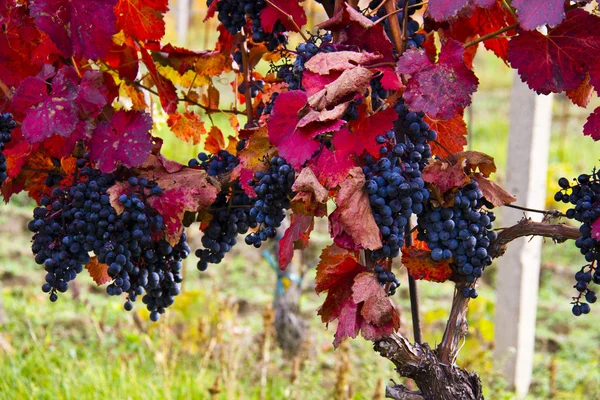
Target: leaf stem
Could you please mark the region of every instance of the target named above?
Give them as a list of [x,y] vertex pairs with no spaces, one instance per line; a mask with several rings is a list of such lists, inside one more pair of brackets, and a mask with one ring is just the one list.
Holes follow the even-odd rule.
[[508,3],[506,0],[502,0],[503,5],[511,15],[513,17],[515,21],[518,21],[517,16],[512,8]]
[[510,30],[514,29],[520,25],[516,23],[509,26],[503,28],[494,32],[492,32],[486,35],[482,36],[475,40],[471,42],[464,44],[464,48],[467,48],[478,44],[481,42],[494,38],[499,35]]
[[297,32],[301,35],[304,40],[304,41],[308,41],[309,38],[304,34],[291,15],[286,12],[269,0],[266,0],[266,3],[270,5],[285,16],[286,16],[289,21],[293,24]]

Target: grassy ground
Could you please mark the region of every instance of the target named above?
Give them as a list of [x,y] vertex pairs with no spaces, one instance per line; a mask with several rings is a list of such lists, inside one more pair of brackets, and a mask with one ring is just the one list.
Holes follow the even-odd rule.
[[[25,226],[32,210],[25,199],[17,197],[11,206],[0,206],[0,286],[4,312],[0,326],[0,399],[100,399],[116,397],[126,399],[323,399],[327,398],[382,399],[384,386],[390,377],[398,380],[391,364],[374,354],[371,344],[361,339],[346,342],[341,350],[334,351],[331,345],[335,325],[326,330],[315,313],[322,299],[314,293],[313,271],[308,272],[300,308],[310,327],[310,335],[300,356],[291,359],[274,345],[271,305],[277,277],[259,254],[245,249],[233,252],[223,264],[201,275],[195,270],[193,258],[186,265],[185,288],[163,320],[155,324],[148,322],[147,313],[138,306],[132,313],[123,312],[121,299],[110,298],[83,272],[69,292],[52,304],[40,289],[44,273],[32,261]],[[548,242],[545,246],[538,312],[534,376],[529,399],[600,399],[600,351],[597,345],[600,335],[600,323],[592,316],[576,319],[570,315],[569,299],[573,292],[571,278],[582,261],[573,245],[556,246]],[[477,57],[476,69],[482,83],[474,101],[470,147],[493,155],[498,162],[500,182],[506,167],[510,74],[508,69],[492,56]],[[505,384],[493,369],[491,357],[494,341],[494,267],[487,271],[478,299],[473,301],[469,314],[469,334],[458,359],[459,364],[480,373],[489,399],[512,399]],[[591,141],[580,134],[588,110],[575,109],[559,97],[556,102],[548,180],[551,193],[559,176],[574,176],[594,166],[596,155],[589,147]],[[434,345],[441,339],[452,293],[451,285],[420,283],[425,340]],[[197,151],[172,138],[165,145],[167,153],[183,162]],[[409,337],[411,332],[407,290],[405,284],[395,297],[403,314],[402,329]],[[196,48],[203,48],[206,31],[194,27],[192,38]],[[189,230],[192,243],[198,243],[197,226]],[[316,253],[327,241],[319,240],[312,252]]]

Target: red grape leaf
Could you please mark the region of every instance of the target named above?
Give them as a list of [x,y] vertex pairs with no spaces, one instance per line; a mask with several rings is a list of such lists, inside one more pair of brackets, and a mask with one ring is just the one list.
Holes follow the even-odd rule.
[[354,279],[358,274],[367,270],[367,268],[357,263],[352,254],[345,251],[334,245],[331,245],[323,250],[320,261],[317,267],[316,280],[316,285],[315,289],[318,294],[328,290],[327,297],[318,312],[323,322],[328,323],[339,317],[343,302],[346,297],[351,297],[352,293],[352,287]]
[[468,133],[466,124],[463,117],[463,111],[461,111],[450,119],[446,120],[435,119],[430,117],[430,116],[426,114],[425,121],[430,125],[430,129],[435,130],[438,136],[436,142],[431,142],[432,151],[434,155],[444,156],[462,151],[467,142],[467,138],[466,137]]
[[165,33],[165,23],[163,14],[168,11],[168,0],[120,0],[115,8],[115,13],[117,16],[117,23],[120,29],[122,29],[126,35],[142,41],[146,41],[161,40]]
[[9,86],[18,86],[21,81],[29,76],[35,75],[46,62],[51,63],[50,55],[60,53],[46,34],[42,33],[36,29],[27,9],[24,5],[4,4],[9,7],[0,13],[0,24],[3,28],[0,37],[0,74],[4,83]]
[[107,95],[108,89],[104,81],[104,74],[99,71],[88,70],[83,75],[79,87],[76,101],[86,118],[94,118],[100,114],[104,106],[108,104],[108,99]]
[[286,159],[286,161],[296,169],[300,169],[306,161],[310,159],[320,148],[320,143],[314,139],[318,134],[314,132],[308,132],[296,129],[298,121],[298,114],[305,105],[307,99],[305,93],[299,90],[282,93],[276,98],[268,123],[269,139],[272,144],[277,147],[280,156]]
[[521,27],[527,30],[534,30],[538,27],[543,25],[556,26],[565,18],[565,13],[564,0],[538,0],[534,1],[526,0],[513,0],[511,6],[517,8],[517,17]]
[[343,7],[333,17],[317,26],[318,29],[330,30],[334,32],[340,32],[339,44],[343,44],[360,49],[369,53],[380,54],[383,56],[380,62],[394,62],[394,47],[385,32],[383,24],[376,24],[347,3],[343,3]]
[[566,91],[566,95],[574,104],[579,106],[583,108],[587,107],[592,97],[594,88],[590,83],[590,77],[588,73],[585,80],[576,88]]
[[170,114],[167,120],[168,125],[178,138],[184,141],[191,142],[195,145],[200,143],[202,135],[207,134],[204,121],[202,121],[199,115],[191,111],[187,111],[183,113]]
[[15,92],[12,102],[12,108],[17,112],[27,114],[22,122],[22,131],[25,138],[32,143],[43,141],[54,134],[66,137],[71,135],[79,122],[76,101],[78,93],[76,71],[71,67],[62,67],[53,78],[51,93],[47,93],[45,78],[39,76],[26,78]]
[[114,8],[116,0],[37,0],[30,5],[31,13],[39,29],[48,35],[66,58],[71,56],[95,59],[101,58],[109,52],[112,46],[112,37],[117,31],[115,24],[116,18]]
[[426,182],[432,183],[442,194],[454,188],[459,188],[464,186],[470,182],[470,179],[465,172],[466,158],[462,157],[458,161],[457,163],[452,164],[436,159],[424,168],[422,175],[422,179]]
[[[477,7],[475,11],[470,15],[462,17],[452,22],[448,29],[444,30],[445,35],[464,43],[508,27],[516,22],[511,13],[503,6],[501,2],[496,2],[492,7],[488,8]],[[508,56],[508,39],[504,37],[498,37],[483,41],[485,47],[493,52],[500,58],[506,61]],[[505,35],[516,35],[517,31],[514,29],[506,32]],[[475,50],[478,46],[472,46]]]
[[110,67],[117,70],[121,79],[129,81],[134,81],[137,76],[139,68],[139,61],[136,46],[132,39],[126,38],[123,44],[119,45],[113,43],[111,50],[103,59]]
[[346,234],[350,236],[354,243],[364,249],[376,250],[382,247],[379,229],[375,221],[369,202],[369,197],[367,193],[364,189],[365,181],[365,177],[360,167],[355,167],[350,172],[350,177],[341,183],[336,199],[337,208],[329,217],[330,223],[329,230],[332,237],[334,238],[342,234]]
[[370,86],[370,81],[374,72],[362,67],[354,67],[356,68],[346,70],[333,82],[327,85],[321,90],[308,98],[309,105],[315,109],[320,110],[328,109],[334,106],[347,101],[352,100],[355,94],[363,94]]
[[114,113],[110,120],[98,124],[89,143],[90,157],[94,160],[101,171],[106,173],[114,171],[120,163],[128,167],[135,167],[141,165],[149,155],[153,147],[150,131],[152,127],[152,120],[149,114],[133,111],[120,110]]
[[[288,19],[291,18],[300,29],[307,21],[306,14],[303,7],[299,4],[297,0],[271,0],[260,13],[261,25],[266,32],[272,32],[275,25],[278,20],[290,31],[296,31],[296,27],[293,22]],[[273,5],[277,6],[276,9]],[[285,14],[281,12],[283,10]],[[277,8],[281,10],[280,12]]]
[[[339,120],[345,112],[350,102],[340,104],[329,110],[316,111],[311,109],[298,121],[297,127],[301,129],[314,129],[326,132],[336,131],[344,125],[345,125],[347,121]],[[327,129],[333,129],[331,130],[325,130]]]
[[399,90],[405,88],[396,72],[392,69],[385,68],[378,68],[378,71],[382,72],[381,85],[385,90]]
[[511,39],[509,43],[508,58],[512,67],[518,70],[522,80],[527,83],[530,88],[541,94],[555,93],[577,88],[586,77],[587,72],[592,76],[592,84],[597,69],[592,68],[600,54],[600,41],[597,40],[600,35],[600,18],[580,9],[575,9],[567,12],[567,18],[555,28],[549,30],[546,36],[537,31],[526,31]]
[[517,200],[516,197],[511,194],[504,189],[496,183],[490,180],[481,174],[476,172],[472,177],[478,184],[485,198],[495,206],[498,207],[510,204]]
[[309,165],[317,177],[320,183],[326,187],[331,189],[337,187],[340,183],[346,179],[352,167],[357,165],[355,158],[357,146],[362,150],[355,134],[346,129],[342,129],[333,135],[332,143],[333,151],[323,146],[318,155],[309,161]]
[[90,260],[85,267],[89,273],[91,277],[98,286],[100,286],[109,282],[113,280],[108,274],[108,265],[99,262],[98,257],[94,256]]
[[177,110],[178,99],[176,89],[173,83],[168,79],[160,74],[157,69],[151,56],[145,48],[139,46],[139,51],[141,52],[143,61],[147,68],[153,80],[159,95],[163,109],[169,114],[174,114]]
[[476,90],[479,82],[476,76],[465,64],[463,59],[464,49],[462,44],[450,38],[443,44],[438,63],[434,65],[428,58],[424,50],[411,49],[404,53],[398,62],[398,73],[411,74],[404,96],[405,101],[411,110],[423,111],[436,118],[451,119],[458,111],[471,104],[471,96]]
[[358,305],[353,301],[351,296],[345,296],[340,307],[338,318],[338,323],[334,337],[333,345],[336,349],[346,337],[354,338],[358,335],[360,328],[360,315],[358,311]]
[[327,85],[333,82],[338,79],[342,72],[334,72],[328,75],[322,75],[306,71],[303,73],[302,86],[306,93],[309,97],[317,93],[323,89]]
[[[381,145],[377,144],[376,140],[376,136],[380,135],[384,135],[386,131],[393,129],[395,120],[399,117],[392,106],[386,109],[369,116],[365,113],[359,113],[359,118],[350,125],[351,130],[357,135],[361,146],[369,153],[378,158],[380,154],[379,152]],[[362,153],[359,148],[358,154]],[[357,148],[359,145],[357,142]]]
[[598,219],[592,223],[592,226],[591,237],[597,241],[600,241],[600,218]]
[[429,2],[426,14],[434,19],[438,21],[444,21],[456,16],[462,9],[469,5],[474,4],[484,8],[492,6],[496,0],[438,0]]
[[590,136],[596,141],[600,140],[600,106],[594,110],[594,111],[587,119],[587,121],[584,127],[583,131],[585,136]]
[[305,63],[305,69],[312,72],[323,75],[327,75],[334,71],[342,71],[355,68],[358,65],[367,65],[381,58],[381,55],[364,52],[346,51],[337,51],[339,52],[323,53],[318,53]]
[[284,271],[290,263],[293,257],[294,248],[298,246],[300,248],[307,248],[310,234],[314,227],[314,217],[312,216],[299,214],[292,214],[290,226],[287,229],[283,237],[279,242],[279,248],[278,252],[279,260],[279,268]]
[[322,186],[313,172],[310,167],[306,167],[299,173],[291,189],[296,193],[292,202],[291,207],[294,213],[322,217],[327,214],[327,208],[326,203],[329,198],[329,193],[327,189]]
[[383,287],[379,283],[377,278],[372,272],[363,272],[356,276],[354,280],[352,299],[357,304],[364,302],[360,313],[367,323],[379,326],[392,322],[395,310]]

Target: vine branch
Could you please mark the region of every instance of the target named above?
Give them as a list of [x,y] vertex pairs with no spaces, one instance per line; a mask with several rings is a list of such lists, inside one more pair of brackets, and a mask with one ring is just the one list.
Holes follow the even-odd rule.
[[243,78],[245,101],[246,105],[247,127],[250,128],[253,126],[254,119],[252,102],[252,89],[251,84],[252,82],[250,74],[251,74],[249,62],[249,53],[245,36],[244,36],[239,45],[242,54],[243,74]]
[[[402,33],[400,25],[397,18],[390,18],[389,23],[390,27],[394,44],[399,54],[402,54],[404,49],[403,42]],[[396,1],[387,1],[385,4],[385,9],[387,14],[392,14],[397,11],[396,5]]]

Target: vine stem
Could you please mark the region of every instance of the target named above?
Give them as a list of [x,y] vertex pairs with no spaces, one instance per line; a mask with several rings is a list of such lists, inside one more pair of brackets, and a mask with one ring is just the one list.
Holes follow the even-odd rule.
[[[422,343],[422,332],[420,319],[419,302],[418,289],[416,280],[408,273],[409,292],[411,309],[411,314],[413,325],[413,334],[415,343],[420,344]],[[411,220],[409,220],[405,230],[405,243],[407,247],[414,246],[412,232],[413,229]]]
[[308,41],[308,37],[304,34],[291,15],[286,12],[269,0],[266,0],[266,3],[270,5],[286,17],[294,26],[297,32],[301,35],[304,40],[304,41]]
[[514,29],[520,25],[516,23],[509,26],[488,34],[480,37],[479,38],[468,43],[464,44],[464,48],[467,48],[476,45],[481,42],[494,38],[499,35],[510,30]]
[[[399,54],[402,54],[404,49],[403,42],[402,33],[399,22],[398,22],[397,18],[393,18],[389,20],[392,37],[395,47]],[[388,0],[385,4],[385,9],[387,14],[391,14],[397,11],[396,5],[395,1],[390,1]]]
[[246,107],[247,127],[250,128],[253,126],[253,119],[254,119],[252,102],[251,91],[252,93],[251,80],[251,72],[249,62],[249,54],[246,37],[244,36],[240,43],[240,47],[242,55],[243,71],[243,81],[245,86],[244,90]]

